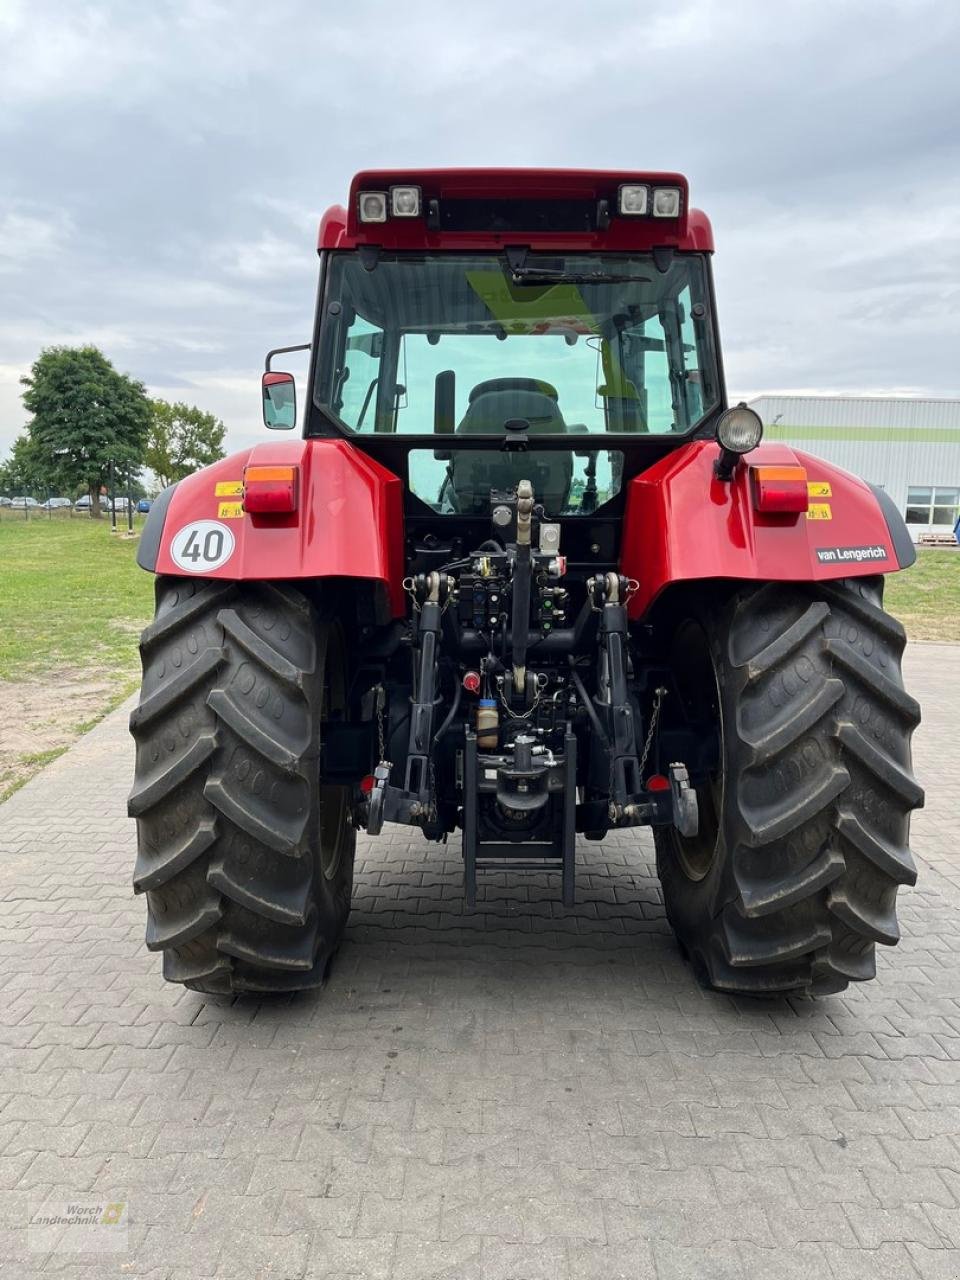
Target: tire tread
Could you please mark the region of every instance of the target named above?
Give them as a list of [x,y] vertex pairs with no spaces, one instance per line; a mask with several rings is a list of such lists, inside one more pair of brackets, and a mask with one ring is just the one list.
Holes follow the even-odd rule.
[[895,945],[900,936],[895,907],[897,887],[916,882],[916,870],[908,845],[909,812],[923,804],[923,793],[911,770],[910,737],[921,716],[918,704],[903,688],[899,666],[906,638],[902,626],[882,610],[882,578],[863,578],[825,584],[770,584],[740,588],[702,623],[711,636],[727,730],[723,825],[715,882],[703,892],[680,873],[670,833],[657,832],[658,862],[668,916],[685,948],[716,989],[761,995],[794,991],[825,995],[876,975],[875,945]]
[[138,854],[133,887],[147,899],[146,947],[163,952],[163,977],[208,994],[287,991],[322,985],[349,912],[353,835],[345,814],[333,836],[344,848],[335,878],[327,882],[320,865],[320,717],[329,624],[297,588],[259,583],[225,584],[160,577],[157,584],[157,614],[141,640],[144,677],[140,706],[131,715],[131,731],[137,743],[137,768],[128,807],[138,824]]

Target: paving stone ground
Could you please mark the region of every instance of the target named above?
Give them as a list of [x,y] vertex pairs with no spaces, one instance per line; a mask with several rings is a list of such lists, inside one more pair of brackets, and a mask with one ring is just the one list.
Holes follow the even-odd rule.
[[[699,990],[666,928],[647,834],[579,848],[579,906],[564,913],[554,878],[491,877],[475,916],[461,911],[459,847],[435,847],[403,829],[360,845],[353,922],[326,991],[277,1001],[208,999],[165,983],[143,943],[143,904],[129,890],[135,836],[123,813],[133,760],[124,711],[117,712],[0,808],[0,1275],[23,1276],[355,1280],[742,1280],[960,1277],[960,648],[919,644],[908,651],[908,681],[925,708],[914,757],[929,800],[913,827],[921,881],[901,898],[902,945],[881,955],[878,981],[820,1001],[745,1002]],[[32,1251],[25,1225],[41,1207],[63,1201],[128,1203],[127,1252],[72,1254],[61,1236]]]

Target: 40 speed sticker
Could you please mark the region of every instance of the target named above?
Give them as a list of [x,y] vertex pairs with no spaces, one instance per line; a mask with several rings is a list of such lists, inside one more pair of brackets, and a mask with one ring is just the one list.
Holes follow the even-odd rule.
[[217,570],[230,559],[235,547],[234,534],[228,526],[212,520],[195,521],[180,529],[174,537],[170,546],[171,559],[181,569],[187,572],[201,574]]

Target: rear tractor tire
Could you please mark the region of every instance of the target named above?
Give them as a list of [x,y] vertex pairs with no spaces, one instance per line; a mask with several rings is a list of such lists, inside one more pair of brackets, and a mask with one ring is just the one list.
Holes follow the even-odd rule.
[[672,648],[677,695],[688,725],[716,740],[715,764],[698,786],[700,833],[689,840],[668,828],[656,832],[657,862],[668,919],[702,982],[718,990],[744,994],[831,993],[875,976],[875,943],[894,944],[900,938],[894,903],[899,885],[916,883],[916,871],[908,846],[909,812],[923,803],[923,794],[911,771],[910,737],[920,718],[918,704],[904,691],[900,669],[906,633],[882,608],[883,578],[873,576],[820,584],[773,584],[745,587],[714,608],[693,611],[676,627]]
[[137,819],[138,853],[133,888],[147,897],[146,946],[163,952],[163,977],[205,993],[282,992],[322,986],[350,909],[355,841],[348,787],[325,785],[320,774],[320,731],[323,718],[345,712],[347,693],[345,646],[339,623],[321,615],[304,594],[285,585],[159,578],[156,617],[141,636],[143,683],[140,703],[130,718],[136,745],[136,773],[128,811]]

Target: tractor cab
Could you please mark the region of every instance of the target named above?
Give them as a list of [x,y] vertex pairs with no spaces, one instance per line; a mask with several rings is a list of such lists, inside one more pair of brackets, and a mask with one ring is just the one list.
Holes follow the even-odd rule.
[[[383,436],[395,451],[413,436],[434,435],[432,450],[411,445],[408,471],[411,494],[437,513],[468,513],[485,506],[490,489],[512,487],[523,474],[505,437],[523,435],[528,461],[540,474],[543,503],[552,516],[589,514],[619,493],[624,455],[607,442],[613,436],[675,440],[691,433],[720,402],[720,382],[708,313],[707,268],[703,259],[673,259],[662,271],[650,255],[465,253],[445,251],[429,254],[336,255],[327,266],[327,310],[320,327],[312,430],[343,430],[376,455]],[[540,448],[543,436],[553,438],[552,453]]]
[[[403,476],[410,515],[482,516],[488,513],[490,491],[511,489],[525,476],[532,480],[543,508],[553,518],[620,515],[624,479],[683,440],[711,430],[724,401],[708,259],[713,243],[705,215],[689,210],[686,181],[675,175],[453,170],[399,174],[367,172],[354,179],[348,208],[329,210],[320,228],[321,284],[304,435],[345,438]],[[275,414],[267,425],[289,425]]]

